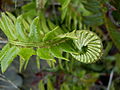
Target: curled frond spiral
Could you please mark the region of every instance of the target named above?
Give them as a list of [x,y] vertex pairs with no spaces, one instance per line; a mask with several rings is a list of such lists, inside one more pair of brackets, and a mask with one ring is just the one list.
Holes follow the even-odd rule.
[[91,63],[96,61],[99,60],[102,54],[102,43],[100,39],[95,33],[88,30],[80,30],[82,31],[77,31],[76,36],[79,38],[76,40],[74,40],[74,42],[79,52],[79,54],[72,54],[73,57],[78,60],[84,63]]

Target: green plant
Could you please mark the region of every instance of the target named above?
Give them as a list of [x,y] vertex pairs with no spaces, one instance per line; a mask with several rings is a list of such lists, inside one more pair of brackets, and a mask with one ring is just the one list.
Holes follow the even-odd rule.
[[[28,3],[26,5],[26,0],[22,0],[23,6],[21,6],[21,0],[15,2],[15,9],[6,9],[8,7],[3,4],[12,0],[2,0],[0,9],[5,12],[3,14],[1,11],[0,24],[0,35],[4,36],[3,35],[2,31],[4,32],[8,39],[7,43],[0,52],[0,65],[3,73],[7,69],[11,62],[13,62],[12,65],[19,61],[13,61],[16,56],[20,61],[20,65],[19,69],[24,71],[20,72],[24,78],[24,82],[30,78],[30,81],[23,85],[22,84],[22,89],[31,88],[30,90],[46,90],[44,89],[52,90],[56,89],[57,90],[86,90],[90,89],[92,90],[95,88],[104,90],[108,89],[115,90],[119,90],[120,66],[119,64],[120,60],[120,42],[119,37],[120,39],[119,11],[120,9],[118,0],[31,0],[27,0]],[[5,38],[0,38],[0,42],[4,42]],[[13,14],[5,11],[9,10]],[[36,60],[30,60],[36,57]],[[42,61],[46,60],[47,64]],[[35,76],[30,76],[32,71],[32,74]],[[95,62],[100,59],[101,61]],[[40,69],[36,69],[36,65],[38,68]],[[31,55],[33,57],[30,59]],[[31,80],[33,77],[33,82]],[[31,86],[26,86],[28,84]],[[0,47],[1,48],[2,43]],[[11,67],[8,68],[11,69]]]
[[[30,25],[21,15],[19,17],[15,18],[12,14],[7,12],[6,14],[4,13],[2,13],[2,19],[1,17],[0,27],[7,36],[8,38],[8,43],[3,49],[0,54],[1,58],[0,57],[2,73],[3,72],[6,72],[5,71],[9,65],[18,54],[20,57],[21,63],[20,68],[21,66],[21,69],[25,62],[28,63],[29,58],[33,55],[35,55],[39,56],[40,59],[44,59],[49,60],[53,62],[55,62],[54,57],[66,60],[68,60],[68,58],[63,57],[62,54],[63,51],[69,53],[75,58],[80,61],[86,63],[91,63],[97,61],[100,57],[102,53],[102,44],[100,38],[94,33],[88,30],[77,30],[70,32],[66,32],[59,27],[60,26],[55,26],[53,23],[48,20],[48,27],[46,24],[45,18],[41,16],[34,19]],[[24,66],[26,67],[27,64]]]

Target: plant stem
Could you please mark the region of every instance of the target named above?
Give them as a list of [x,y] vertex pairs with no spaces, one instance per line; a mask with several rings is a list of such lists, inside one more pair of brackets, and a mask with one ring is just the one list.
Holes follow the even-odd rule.
[[109,82],[108,85],[107,90],[110,90],[110,88],[112,81],[114,73],[114,70],[112,70],[110,74]]

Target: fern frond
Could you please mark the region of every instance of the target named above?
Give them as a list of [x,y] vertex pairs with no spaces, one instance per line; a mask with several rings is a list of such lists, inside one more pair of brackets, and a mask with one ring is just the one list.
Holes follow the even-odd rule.
[[[81,22],[83,26],[83,24],[84,24],[88,26],[95,26],[93,25],[97,26],[103,24],[104,21],[103,20],[104,15],[103,14],[101,9],[101,5],[100,1],[96,0],[66,0],[62,1],[64,0],[59,0],[62,6],[61,8],[62,16],[61,14],[62,23],[64,22],[67,27],[69,27],[69,29],[82,29],[82,27],[80,27]],[[70,3],[64,4],[64,3],[68,1]],[[65,7],[67,8],[62,8]]]
[[[75,31],[65,33],[65,31],[58,26],[54,25],[53,23],[49,21],[48,26],[46,23],[47,21],[43,16],[41,20],[39,17],[34,18],[34,19],[30,25],[27,23],[25,19],[24,19],[21,14],[18,18],[13,18],[13,15],[9,15],[9,18],[4,12],[2,18],[0,25],[0,27],[7,36],[7,37],[11,37],[13,38],[9,38],[8,43],[9,43],[9,47],[7,49],[7,53],[6,50],[5,52],[6,48],[2,50],[0,54],[0,58],[2,70],[2,72],[6,72],[5,71],[16,56],[19,55],[23,60],[26,64],[25,65],[25,69],[28,62],[29,58],[33,55],[36,55],[40,57],[40,59],[45,59],[47,60],[56,62],[56,60],[54,60],[54,57],[69,61],[68,60],[70,59],[67,57],[65,57],[61,54],[64,52],[70,53],[73,57],[79,61],[86,63],[91,63],[97,61],[100,57],[102,53],[102,43],[99,37],[94,33],[88,30],[73,30]],[[12,23],[12,27],[11,26],[8,26],[8,24],[10,20],[12,20],[16,23]],[[11,31],[9,32],[14,32],[15,38],[15,40],[13,37],[11,33],[6,33],[7,30]],[[23,65],[19,68],[22,68],[24,64],[20,64]],[[4,23],[5,23],[5,25],[1,24]],[[13,26],[15,28],[13,29],[12,29]],[[7,28],[3,28],[3,27],[7,27]],[[25,26],[26,24],[27,28]],[[9,27],[12,28],[10,29],[9,28]],[[4,19],[7,18],[9,19]],[[35,50],[33,49],[36,48]]]
[[76,40],[74,40],[74,42],[79,51],[79,54],[72,54],[73,57],[82,62],[87,63],[91,63],[96,61],[101,58],[100,57],[102,54],[102,43],[99,37],[94,33],[88,30],[82,30],[77,32],[77,37],[80,37]]

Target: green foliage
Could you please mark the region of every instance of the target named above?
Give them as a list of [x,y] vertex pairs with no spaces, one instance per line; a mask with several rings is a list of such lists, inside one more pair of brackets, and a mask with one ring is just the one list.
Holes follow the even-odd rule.
[[51,80],[48,79],[47,82],[47,90],[53,90],[54,89],[52,84]]
[[13,60],[17,55],[19,52],[20,51],[19,48],[16,47],[16,46],[12,46],[14,47],[9,48],[5,55],[3,53],[1,60],[1,66],[2,72],[5,72],[6,70]]
[[[0,52],[0,63],[2,72],[5,72],[15,57],[19,56],[20,65],[19,70],[20,72],[26,69],[29,62],[29,59],[34,55],[36,56],[36,60],[33,60],[37,63],[36,65],[40,72],[37,73],[35,78],[40,80],[38,86],[39,90],[55,90],[53,89],[60,90],[85,90],[97,88],[101,90],[106,90],[106,88],[110,88],[112,90],[118,90],[120,82],[119,83],[120,66],[119,61],[120,63],[120,42],[119,37],[120,39],[119,24],[120,18],[119,11],[120,9],[118,0],[34,0],[18,9],[14,12],[15,16],[8,12],[1,13],[0,24],[0,29],[4,32],[8,39],[8,43],[4,46]],[[44,59],[51,68],[45,67],[43,61],[39,59]],[[5,2],[9,2],[11,0],[5,0]],[[93,63],[99,60],[102,60],[96,63]],[[113,76],[112,78],[110,72],[112,72]],[[107,85],[104,83],[110,83]],[[34,67],[32,64],[32,68]],[[91,63],[93,64],[87,64]]]
[[[72,62],[65,62],[65,64],[63,60],[62,63],[62,67],[63,67],[65,68],[61,68],[60,64],[55,67],[56,68],[47,69],[47,68],[43,71],[39,72],[40,74],[43,73],[47,72],[47,73],[40,81],[38,85],[39,89],[41,90],[44,86],[45,89],[47,83],[47,88],[48,88],[52,87],[53,89],[52,90],[56,89],[65,90],[88,90],[88,86],[89,88],[96,80],[99,76],[99,74],[97,73],[92,72],[90,73],[89,71],[89,73],[85,70],[82,68],[81,67],[82,64],[77,62],[78,61],[72,60],[70,61]],[[48,79],[51,82],[49,83],[48,84]],[[59,60],[61,61],[60,58]],[[47,81],[46,79],[47,77]],[[40,88],[41,86],[42,88]]]
[[62,15],[61,16],[62,22],[65,21],[66,26],[70,28],[68,29],[75,29],[79,28],[80,29],[84,28],[84,27],[80,25],[84,24],[88,26],[97,26],[103,24],[104,20],[103,19],[103,13],[101,7],[101,3],[97,0],[68,0],[62,1],[64,0],[58,0],[61,2],[62,6],[61,11],[62,11]]
[[[54,58],[54,57],[66,60],[69,60],[68,57],[66,58],[62,55],[63,51],[69,53],[78,60],[85,63],[91,63],[99,59],[101,55],[102,51],[102,46],[101,41],[98,37],[97,35],[92,32],[85,30],[81,30],[70,32],[65,33],[59,26],[55,26],[52,22],[47,26],[46,22],[47,22],[43,15],[39,18],[40,17],[35,17],[31,24],[30,25],[28,24],[26,19],[24,19],[22,15],[18,16],[18,17],[13,19],[14,16],[11,14],[10,13],[8,17],[5,13],[2,13],[2,16],[1,23],[5,23],[0,25],[2,30],[3,30],[9,39],[8,42],[11,46],[5,56],[5,58],[1,59],[1,63],[2,71],[4,72],[9,65],[18,54],[22,60],[24,60],[22,64],[21,62],[20,68],[22,68],[25,62],[28,63],[29,57],[33,55],[37,55],[42,59],[50,60],[55,61]],[[86,38],[80,38],[85,34],[89,36],[85,39]],[[87,47],[89,48],[86,48],[85,52],[83,52],[82,48],[86,46]],[[51,24],[54,25],[52,31],[50,28]],[[7,58],[6,67],[4,63],[3,63]],[[10,21],[12,25],[11,24],[8,28],[8,24]],[[13,54],[11,56],[9,53],[9,52]],[[27,29],[25,26],[27,23]],[[32,49],[35,48],[36,48],[36,50]],[[5,27],[5,29],[2,28],[3,27]],[[14,31],[14,35],[12,35],[13,33]],[[10,33],[11,31],[12,33],[12,34]],[[92,51],[90,50],[93,49]],[[3,52],[4,54],[4,49]],[[6,32],[7,30],[7,34]],[[13,21],[14,20],[16,21]],[[79,33],[81,34],[78,34]],[[95,45],[97,46],[94,46]],[[14,50],[11,50],[12,49]],[[10,59],[7,59],[8,58]]]
[[111,22],[110,23],[110,19],[106,17],[105,16],[105,21],[107,29],[107,30],[109,33],[111,38],[118,49],[120,50],[120,38],[119,40],[120,36],[120,32],[118,31],[116,26]]
[[39,83],[38,89],[39,88],[41,90],[45,90],[44,85],[42,79]]
[[86,10],[87,9],[90,13],[91,11],[91,15],[88,15],[84,17],[84,23],[91,26],[92,25],[98,26],[99,25],[103,24],[104,20],[103,19],[103,13],[101,8],[101,4],[100,1],[96,0],[87,0],[85,1],[87,2],[83,3]]
[[23,6],[22,8],[23,14],[24,12],[23,16],[27,18],[28,17],[34,17],[36,14],[36,9],[35,11],[36,6],[35,2],[31,1],[33,2],[26,4],[28,5]]

